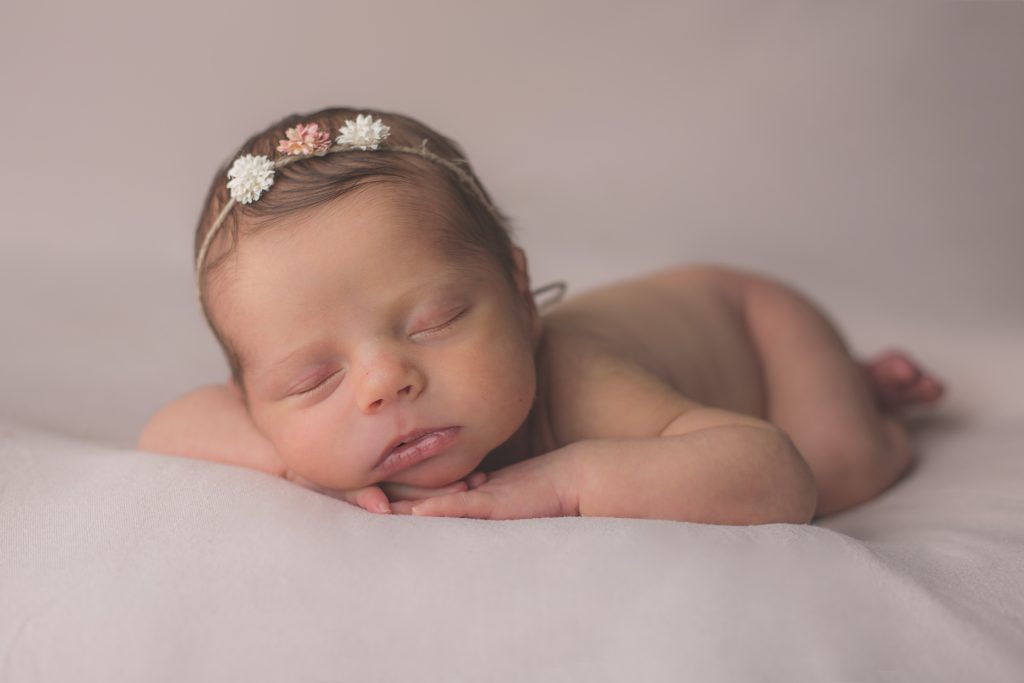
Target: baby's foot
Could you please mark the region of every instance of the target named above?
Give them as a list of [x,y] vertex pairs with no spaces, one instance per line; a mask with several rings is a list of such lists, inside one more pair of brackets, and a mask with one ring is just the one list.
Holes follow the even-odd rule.
[[936,377],[926,372],[906,354],[900,351],[890,350],[862,364],[867,380],[884,412],[895,412],[909,406],[934,404],[944,394],[944,386]]

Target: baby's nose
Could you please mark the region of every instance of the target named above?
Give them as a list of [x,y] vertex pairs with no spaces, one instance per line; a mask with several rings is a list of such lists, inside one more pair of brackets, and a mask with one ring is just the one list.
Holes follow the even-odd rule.
[[424,384],[422,374],[411,366],[398,364],[390,364],[385,367],[379,366],[367,369],[360,390],[358,400],[360,408],[363,412],[370,413],[377,412],[392,402],[401,399],[411,400],[417,397],[422,391]]

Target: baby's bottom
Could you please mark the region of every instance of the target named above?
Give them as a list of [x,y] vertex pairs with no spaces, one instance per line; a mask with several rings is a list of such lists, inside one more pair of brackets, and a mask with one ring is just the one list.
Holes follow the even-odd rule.
[[818,487],[818,516],[841,511],[874,497],[895,482],[911,465],[912,453],[905,427],[896,416],[883,411],[869,372],[852,357],[835,326],[806,298],[784,285],[767,278],[749,274],[743,278],[744,309],[747,325],[761,364],[766,395],[766,419],[781,427],[791,438],[813,471]]

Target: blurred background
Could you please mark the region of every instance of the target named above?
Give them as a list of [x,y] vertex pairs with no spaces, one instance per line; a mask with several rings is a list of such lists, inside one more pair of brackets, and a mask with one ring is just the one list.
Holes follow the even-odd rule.
[[201,202],[216,169],[248,135],[287,114],[341,104],[406,112],[459,141],[499,205],[513,217],[537,286],[563,278],[572,292],[677,263],[714,260],[783,277],[824,305],[860,353],[894,345],[906,348],[950,381],[952,409],[980,418],[1024,413],[1017,389],[1024,384],[1024,274],[1024,4],[1015,2],[848,2],[737,0],[682,2],[405,1],[272,3],[263,0],[159,3],[95,0],[89,3],[6,1],[0,9],[0,79],[3,158],[0,181],[0,420],[129,447],[158,407],[200,384],[226,381],[228,369],[195,301],[191,241]]

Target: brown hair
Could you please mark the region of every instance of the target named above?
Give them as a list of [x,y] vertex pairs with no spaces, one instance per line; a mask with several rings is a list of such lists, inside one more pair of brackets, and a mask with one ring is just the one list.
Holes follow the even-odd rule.
[[[437,244],[445,253],[460,255],[476,254],[490,257],[514,287],[515,264],[509,219],[496,208],[457,143],[408,116],[366,109],[330,108],[311,113],[290,115],[249,138],[217,172],[209,188],[195,232],[193,263],[222,208],[230,201],[226,173],[234,159],[243,154],[264,155],[272,160],[281,155],[275,151],[286,130],[300,123],[315,124],[332,135],[358,114],[371,114],[390,127],[390,134],[382,148],[372,151],[349,151],[306,158],[277,169],[273,185],[255,203],[234,205],[210,243],[201,272],[197,274],[201,306],[207,322],[227,358],[233,380],[248,401],[239,354],[213,320],[204,284],[214,279],[218,268],[233,251],[241,235],[262,231],[294,213],[320,206],[368,185],[381,182],[440,185],[455,214],[447,217],[447,229],[437,236]],[[386,150],[389,146],[422,147],[460,168],[476,188],[467,187],[465,179],[443,165],[413,154]]]

